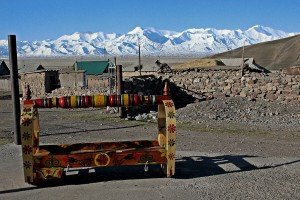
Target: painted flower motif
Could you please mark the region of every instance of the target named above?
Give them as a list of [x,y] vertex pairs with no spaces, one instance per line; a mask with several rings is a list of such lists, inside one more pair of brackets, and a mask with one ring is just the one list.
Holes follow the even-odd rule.
[[175,145],[175,140],[174,139],[170,139],[168,142],[169,146],[171,147]]
[[171,133],[175,133],[176,129],[176,126],[173,124],[169,124],[168,127],[168,132]]
[[170,160],[174,160],[175,156],[175,154],[173,153],[169,153],[168,157]]
[[32,151],[32,147],[28,145],[24,145],[23,150],[24,154],[26,154],[26,155],[31,153]]
[[52,170],[48,169],[45,170],[46,175],[51,175],[52,174]]
[[23,118],[22,121],[22,125],[27,126],[29,126],[32,122],[32,120],[28,118]]
[[61,177],[62,175],[62,170],[58,170],[57,173],[57,177]]
[[25,161],[23,164],[24,168],[29,169],[31,167],[31,163],[29,161]]
[[172,111],[168,112],[168,115],[166,115],[170,118],[174,118],[175,117],[175,113]]
[[23,113],[28,114],[30,111],[31,113],[31,108],[23,108]]
[[168,101],[168,102],[165,103],[165,106],[170,108],[171,107],[175,106],[174,105],[173,103]]
[[96,161],[99,166],[106,166],[107,165],[109,161],[109,157],[107,155],[101,154],[98,156],[97,155]]
[[38,114],[38,110],[36,109],[34,109],[33,114],[33,115],[35,118]]
[[28,140],[30,138],[30,134],[28,132],[24,132],[22,136],[22,137],[24,140]]

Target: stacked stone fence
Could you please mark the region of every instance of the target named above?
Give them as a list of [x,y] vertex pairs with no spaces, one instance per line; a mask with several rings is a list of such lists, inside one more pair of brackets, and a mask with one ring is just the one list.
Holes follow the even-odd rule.
[[[246,99],[251,100],[282,101],[283,102],[300,101],[300,75],[287,75],[279,71],[274,71],[268,74],[254,73],[249,73],[242,77],[239,70],[231,69],[233,70],[218,70],[214,71],[204,70],[178,72],[170,74],[165,74],[137,77],[126,78],[124,81],[124,89],[126,93],[137,93],[146,95],[153,94],[161,94],[164,85],[164,81],[168,79],[171,90],[170,92],[173,98],[184,105],[195,100],[206,100],[214,98],[242,96]],[[54,93],[61,95],[85,95],[83,94],[89,95],[95,93],[101,93],[108,94],[109,89],[106,85],[105,87],[89,89],[73,89],[54,91]]]
[[287,102],[292,101],[300,101],[300,75],[286,75],[279,71],[274,71],[268,74],[254,73],[249,73],[242,77],[239,70],[227,70],[209,71],[205,70],[199,71],[189,71],[172,74],[170,74],[164,77],[167,78],[176,85],[186,91],[193,96],[199,99],[208,98],[214,98],[230,96],[240,96],[248,99],[249,100],[255,100],[260,99],[270,101],[283,101]]

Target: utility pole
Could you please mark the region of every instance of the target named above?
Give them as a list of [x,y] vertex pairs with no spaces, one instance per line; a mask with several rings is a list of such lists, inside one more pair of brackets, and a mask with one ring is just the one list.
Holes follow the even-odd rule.
[[244,74],[244,52],[245,40],[244,42],[242,52],[242,57],[241,70],[241,75],[243,78]]
[[[121,96],[124,92],[123,85],[122,70],[122,65],[118,65],[116,66],[117,68],[117,92],[118,90],[117,94],[119,97],[121,102]],[[122,107],[118,107],[119,112],[119,116],[120,118],[124,118],[125,116],[125,107],[120,106]]]
[[13,114],[14,120],[14,141],[16,145],[20,145],[21,143],[20,124],[20,109],[19,90],[18,74],[17,55],[16,36],[17,35],[8,35],[9,58],[10,68],[11,85],[12,93]]
[[118,82],[117,77],[117,72],[118,74],[117,70],[118,71],[116,57],[114,57],[115,71],[116,69],[115,74],[115,94],[117,94],[117,80]]
[[138,38],[138,48],[139,62],[139,71],[141,77],[141,63],[140,50],[140,41]]

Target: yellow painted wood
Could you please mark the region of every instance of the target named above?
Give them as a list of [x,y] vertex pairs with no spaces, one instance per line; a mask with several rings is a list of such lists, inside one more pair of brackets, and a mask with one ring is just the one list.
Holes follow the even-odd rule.
[[166,119],[165,108],[163,104],[159,104],[158,107],[158,142],[161,147],[165,147],[166,145]]
[[33,138],[32,136],[33,144],[33,154],[37,153],[39,150],[39,137],[40,127],[39,120],[38,109],[34,107],[33,110]]
[[129,94],[123,94],[123,99],[124,103],[123,101],[125,107],[128,106],[129,106]]
[[106,105],[106,99],[104,95],[94,95],[94,101],[95,107],[105,107]]
[[167,177],[170,177],[174,175],[175,173],[175,168],[176,148],[176,123],[175,108],[174,104],[172,100],[163,100],[163,104],[165,109],[166,122],[165,125],[166,131],[166,140],[167,160],[166,173]]
[[52,104],[54,108],[55,107],[58,105],[57,102],[57,98],[53,97],[55,98],[50,99],[52,100]]
[[[34,150],[33,145],[34,129],[33,120],[34,110],[34,106],[33,101],[31,104],[27,104],[22,106],[21,113],[21,118],[20,122],[21,134],[22,149],[23,165],[25,181],[26,182],[32,183],[34,179],[33,168],[33,158]],[[37,123],[35,126],[37,127]]]
[[76,103],[77,99],[76,101],[76,96],[71,96],[70,98],[70,102],[71,108],[76,108]]
[[56,167],[53,167],[49,168],[40,168],[36,170],[36,178],[39,180],[53,179],[57,178],[55,179],[60,179],[62,176],[64,172],[63,173],[64,168]]

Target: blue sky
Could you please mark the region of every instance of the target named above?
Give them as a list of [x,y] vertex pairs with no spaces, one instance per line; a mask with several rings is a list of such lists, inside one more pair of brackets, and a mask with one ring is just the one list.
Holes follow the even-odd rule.
[[257,24],[270,27],[288,32],[300,32],[300,0],[122,0],[47,0],[33,0],[29,1],[21,0],[0,0],[0,39],[6,39],[8,34],[16,34],[18,40],[27,40],[32,41],[46,39],[54,39],[64,34],[71,34],[75,32],[85,32],[90,31],[94,32],[101,31],[108,33],[114,32],[119,33],[125,33],[137,26],[148,27],[178,31],[184,30],[188,28],[206,28],[210,27],[220,29],[246,29]]

